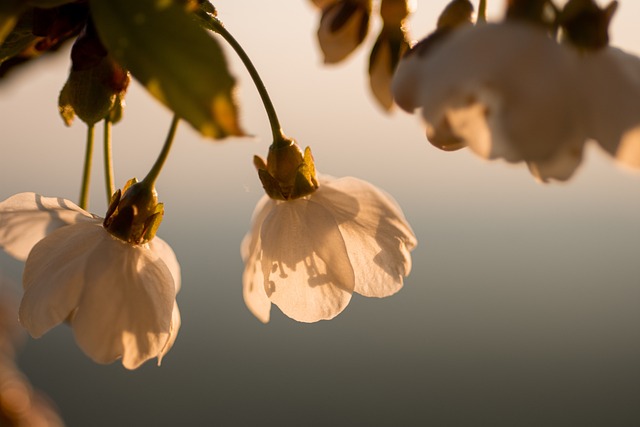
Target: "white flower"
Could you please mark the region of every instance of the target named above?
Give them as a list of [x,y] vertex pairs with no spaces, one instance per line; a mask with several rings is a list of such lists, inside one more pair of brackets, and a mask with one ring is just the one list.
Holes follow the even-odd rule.
[[576,52],[555,42],[541,29],[533,25],[507,21],[500,24],[489,24],[465,27],[451,33],[431,46],[417,46],[414,52],[401,61],[394,78],[393,89],[395,100],[402,108],[410,112],[420,109],[426,124],[427,138],[439,148],[452,150],[468,146],[477,154],[488,159],[502,158],[510,162],[526,161],[535,176],[543,180],[552,179],[567,180],[580,163],[583,146],[588,137],[586,128],[582,123],[582,101],[579,73],[580,58]]
[[399,105],[410,113],[419,108],[425,122],[427,137],[433,145],[445,150],[455,150],[467,146],[477,154],[487,159],[501,158],[509,162],[526,162],[534,176],[543,181],[569,179],[580,163],[585,142],[590,139],[596,140],[610,153],[627,165],[640,167],[640,60],[611,47],[585,52],[556,42],[541,28],[530,24],[508,21],[502,23],[471,26],[457,30],[430,44],[417,45],[413,52],[400,62],[393,83],[394,98]]
[[180,317],[175,298],[180,286],[180,267],[170,246],[157,237],[147,243],[135,245],[116,238],[103,227],[103,219],[89,213],[65,199],[43,197],[33,193],[20,193],[0,203],[0,246],[19,259],[26,259],[23,279],[24,295],[19,312],[20,321],[33,337],[38,337],[65,320],[70,323],[78,344],[87,355],[98,363],[110,363],[121,357],[123,366],[133,370],[150,358],[157,357],[159,361],[172,345],[180,325]]
[[334,318],[347,306],[353,292],[372,297],[386,297],[398,291],[403,286],[403,277],[409,274],[411,267],[410,251],[417,245],[416,238],[398,206],[390,196],[368,183],[351,177],[336,179],[321,177],[319,188],[307,196],[291,200],[275,200],[264,195],[254,211],[251,229],[242,242],[241,252],[245,267],[243,278],[243,291],[245,302],[252,313],[264,323],[269,321],[271,303],[275,304],[288,316],[303,323]]

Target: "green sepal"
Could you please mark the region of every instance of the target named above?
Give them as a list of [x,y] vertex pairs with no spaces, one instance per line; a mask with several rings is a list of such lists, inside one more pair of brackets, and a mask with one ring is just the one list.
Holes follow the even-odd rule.
[[145,221],[145,225],[143,233],[143,242],[148,242],[154,238],[163,218],[164,212],[164,203],[158,203],[155,208],[155,212]]
[[233,93],[235,82],[229,71],[221,47],[193,18],[183,6],[172,0],[89,0],[92,17],[101,39],[109,52],[121,64],[155,97],[203,134],[215,138],[221,138],[231,135],[245,135],[240,127]]
[[262,184],[266,194],[271,198],[278,200],[287,200],[283,193],[282,189],[279,182],[273,177],[269,173],[266,169],[258,169],[259,178]]
[[291,192],[290,198],[294,199],[306,196],[316,191],[319,186],[317,180],[314,161],[309,147],[305,148],[303,163],[299,167],[296,174],[293,188]]
[[153,187],[149,187],[144,181],[139,183],[134,177],[126,183],[122,190],[115,191],[103,223],[104,228],[111,234],[119,239],[132,244],[145,244],[154,237],[162,219],[164,211],[163,203],[158,203],[156,191]]

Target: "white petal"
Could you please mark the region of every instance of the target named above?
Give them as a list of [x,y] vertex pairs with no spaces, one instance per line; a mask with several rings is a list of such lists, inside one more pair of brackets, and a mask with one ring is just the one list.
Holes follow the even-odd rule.
[[302,322],[313,322],[324,319],[331,319],[341,312],[349,302],[354,288],[354,275],[344,242],[334,217],[323,205],[304,199],[279,203],[273,208],[264,222],[261,230],[262,254],[262,266],[265,290],[271,301],[279,307],[287,316]]
[[583,59],[583,67],[578,75],[584,86],[584,91],[587,96],[586,103],[585,121],[589,129],[589,136],[597,140],[602,147],[624,164],[636,168],[640,167],[640,117],[638,113],[640,109],[640,58],[617,49],[609,47],[589,55],[585,55]]
[[80,208],[73,203],[65,199],[44,197],[34,193],[19,193],[7,199],[0,203],[0,246],[10,255],[20,260],[25,260],[35,244],[55,229],[87,219],[91,220],[94,216]]
[[[587,133],[581,119],[579,91],[581,86],[575,77],[579,70],[579,57],[571,50],[556,43],[542,31],[528,25],[517,23],[502,23],[460,29],[443,40],[422,56],[418,50],[400,62],[393,84],[394,95],[400,106],[409,111],[419,108],[431,132],[446,130],[462,139],[475,152],[485,158],[503,158],[510,162],[553,162],[556,154],[566,151],[565,147],[582,147],[587,138]],[[555,172],[560,175],[573,170]]]
[[320,187],[313,196],[312,200],[325,206],[330,209],[338,224],[346,245],[356,278],[355,292],[366,296],[385,297],[397,292],[403,286],[403,277],[407,276],[411,269],[411,257],[409,252],[417,245],[416,237],[398,205],[391,196],[367,182],[351,177],[346,177],[330,181],[321,178]]
[[20,321],[33,337],[39,337],[67,318],[78,305],[85,281],[85,272],[91,253],[100,242],[106,232],[99,223],[80,222],[54,231],[35,245],[26,262],[23,277],[24,294],[19,311]]
[[181,268],[176,256],[170,245],[160,238],[156,236],[148,244],[149,248],[162,259],[170,271],[175,283],[175,291],[176,295],[180,291],[181,285]]
[[276,203],[267,196],[264,196],[258,203],[252,217],[252,223],[250,231],[245,236],[241,245],[241,254],[245,267],[243,274],[243,297],[246,305],[253,315],[264,323],[268,322],[270,318],[271,301],[268,298],[264,288],[264,276],[262,270],[261,255],[262,257],[262,248],[260,240],[260,229],[265,219]]
[[177,303],[174,303],[172,314],[171,324],[170,335],[169,339],[162,350],[160,355],[158,355],[158,366],[160,366],[163,358],[166,354],[173,346],[177,337],[181,324],[181,318]]
[[175,287],[173,278],[169,269],[159,256],[145,247],[131,245],[114,238],[105,231],[105,237],[92,252],[87,262],[85,277],[86,284],[77,310],[71,322],[77,342],[86,354],[99,363],[109,363],[122,356],[122,365],[129,369],[134,369],[148,359],[160,356],[170,338],[171,324],[175,302]]

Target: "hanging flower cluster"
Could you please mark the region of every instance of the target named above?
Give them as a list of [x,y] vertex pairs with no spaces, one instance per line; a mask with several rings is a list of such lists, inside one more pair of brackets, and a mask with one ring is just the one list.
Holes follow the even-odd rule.
[[[379,0],[379,14],[382,20],[382,27],[370,53],[368,70],[370,87],[377,102],[386,111],[390,111],[394,104],[391,90],[391,79],[401,57],[409,47],[409,42],[407,18],[413,9],[411,0]],[[362,44],[368,33],[373,5],[371,0],[311,0],[322,12],[317,34],[318,42],[323,54],[325,64],[331,64],[338,63],[345,59]]]
[[[353,178],[317,177],[310,149],[303,153],[295,142],[284,136],[270,98],[247,54],[220,22],[212,5],[205,1],[157,2],[153,0],[92,0],[86,1],[28,0],[9,7],[9,19],[0,23],[0,66],[5,73],[72,38],[71,71],[58,99],[58,110],[67,126],[78,116],[87,126],[87,150],[79,205],[64,199],[23,192],[0,202],[0,248],[25,263],[23,277],[24,294],[19,309],[19,321],[34,338],[62,323],[68,323],[80,348],[97,363],[110,363],[120,358],[124,367],[133,370],[152,357],[160,361],[173,345],[182,322],[175,298],[181,287],[180,266],[170,246],[155,235],[165,212],[158,200],[154,185],[168,156],[179,120],[185,120],[207,137],[242,135],[232,94],[234,83],[217,42],[205,30],[216,32],[236,51],[256,84],[270,120],[274,140],[266,162],[256,156],[254,160],[266,194],[256,207],[252,229],[242,244],[244,297],[248,307],[263,323],[269,320],[271,302],[295,320],[310,322],[333,318],[345,308],[354,292],[367,296],[386,297],[398,291],[411,268],[410,252],[418,242],[394,199],[370,184]],[[166,141],[153,167],[141,182],[130,180],[120,191],[114,189],[110,126],[122,118],[126,93],[132,76],[175,113]],[[373,56],[394,64],[382,74],[388,92],[391,73],[405,41],[402,25],[409,10],[405,2],[384,1],[380,11],[386,23]],[[94,125],[104,121],[105,185],[110,205],[103,219],[88,212]],[[335,10],[334,23],[357,15],[356,24],[360,29],[371,8],[364,2],[355,1],[346,9]],[[45,31],[38,24],[41,13],[51,19]],[[376,82],[381,74],[371,74]]]
[[534,176],[541,181],[569,179],[580,164],[585,142],[592,139],[622,163],[636,168],[640,167],[640,83],[640,59],[608,45],[608,27],[617,6],[616,1],[601,9],[593,0],[571,0],[560,10],[550,0],[532,1],[515,0],[508,2],[504,21],[497,23],[471,22],[472,4],[467,1],[454,0],[443,14],[436,31],[413,47],[400,63],[394,78],[393,89],[396,102],[409,113],[419,109],[426,126],[427,137],[434,146],[449,151],[467,147],[485,159],[501,158],[509,162],[525,162]]

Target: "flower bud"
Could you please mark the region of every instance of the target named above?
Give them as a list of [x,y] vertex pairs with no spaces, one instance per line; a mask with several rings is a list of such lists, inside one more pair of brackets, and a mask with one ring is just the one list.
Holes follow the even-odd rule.
[[324,55],[324,63],[336,63],[344,59],[354,51],[363,41],[368,31],[371,9],[371,0],[342,0],[324,7],[317,34],[319,43]]
[[156,190],[148,186],[144,181],[139,183],[134,178],[129,180],[123,189],[116,191],[112,197],[103,225],[113,236],[132,244],[143,244],[153,239],[160,224],[164,213],[163,203],[158,203]]
[[130,80],[129,73],[112,59],[100,41],[92,24],[89,22],[74,44],[71,52],[72,66],[68,79],[60,93],[59,102],[59,111],[66,124],[70,125],[75,115],[90,126],[108,116],[118,101],[120,107]]
[[445,8],[440,15],[437,22],[437,29],[452,29],[462,25],[472,23],[473,10],[474,10],[473,6],[469,0],[452,0]]
[[317,189],[318,185],[313,158],[309,146],[305,150],[304,155],[295,140],[287,140],[290,145],[274,144],[270,147],[266,163],[258,156],[254,157],[254,162],[265,191],[271,198],[279,200],[290,200],[306,196],[312,193]]

